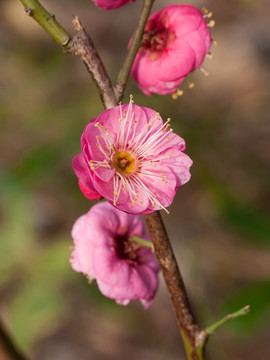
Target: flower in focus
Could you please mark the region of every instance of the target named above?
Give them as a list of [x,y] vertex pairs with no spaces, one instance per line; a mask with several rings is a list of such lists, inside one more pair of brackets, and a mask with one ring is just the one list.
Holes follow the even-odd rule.
[[98,7],[104,9],[113,9],[118,8],[126,4],[131,1],[133,2],[136,0],[93,0]]
[[75,223],[72,230],[72,235],[75,246],[70,259],[73,270],[84,273],[90,280],[95,279],[101,292],[106,296],[110,298],[115,299],[118,304],[127,305],[130,301],[139,299],[145,308],[150,306],[156,293],[158,285],[158,275],[159,267],[149,247],[141,247],[135,242],[131,241],[134,235],[144,239],[146,244],[152,245],[149,235],[145,231],[142,216],[138,215],[130,215],[118,210],[106,202],[102,202],[93,206],[88,213],[80,217]]
[[175,92],[186,76],[191,72],[200,67],[211,46],[211,35],[203,16],[201,12],[193,6],[187,5],[171,5],[153,14],[148,20],[145,27],[143,38],[143,42],[135,59],[131,73],[137,82],[141,90],[147,95],[154,93],[164,95]]
[[134,105],[132,99],[128,105],[121,105],[105,111],[88,123],[81,137],[81,149],[82,153],[76,156],[73,161],[73,168],[79,180],[80,188],[87,198],[94,200],[104,197],[112,204],[123,211],[134,214],[142,213],[146,214],[166,207],[170,205],[178,188],[189,180],[190,176],[189,169],[192,163],[191,159],[184,153],[185,147],[184,140],[169,129],[170,118],[164,125],[159,114],[151,109]]

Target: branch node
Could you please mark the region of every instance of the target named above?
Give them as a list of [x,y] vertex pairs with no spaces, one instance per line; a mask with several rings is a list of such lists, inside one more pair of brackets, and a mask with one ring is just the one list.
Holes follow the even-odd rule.
[[26,14],[29,16],[31,16],[33,13],[33,9],[29,7],[25,7],[24,9]]
[[68,44],[71,40],[71,36],[69,36],[62,42],[62,46],[64,47],[68,45]]
[[197,349],[200,345],[205,344],[208,338],[208,335],[206,331],[204,330],[199,331],[196,335],[195,342],[195,346]]
[[83,28],[81,23],[78,17],[79,16],[75,16],[73,20],[72,20],[74,27],[76,31],[80,31],[84,29]]

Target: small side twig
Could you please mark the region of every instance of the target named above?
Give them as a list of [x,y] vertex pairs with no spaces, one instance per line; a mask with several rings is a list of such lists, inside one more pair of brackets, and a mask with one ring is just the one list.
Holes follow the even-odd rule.
[[11,337],[8,333],[4,326],[0,320],[0,345],[1,343],[3,347],[6,352],[12,360],[27,360],[27,359],[18,349],[14,343]]
[[38,24],[42,26],[45,31],[55,40],[57,44],[61,46],[66,50],[68,50],[70,45],[71,35],[56,21],[55,16],[51,14],[36,0],[20,0],[23,5],[24,5],[26,14],[34,19]]
[[249,313],[250,309],[250,306],[248,305],[233,313],[226,315],[225,317],[208,327],[204,330],[207,336],[210,336],[214,334],[217,329],[223,325],[231,320],[241,316],[243,316]]
[[246,306],[235,312],[227,315],[221,319],[217,321],[205,329],[197,333],[196,342],[196,347],[202,351],[210,336],[214,335],[216,330],[228,322],[234,319],[245,315],[249,313],[250,309],[250,305],[246,305]]

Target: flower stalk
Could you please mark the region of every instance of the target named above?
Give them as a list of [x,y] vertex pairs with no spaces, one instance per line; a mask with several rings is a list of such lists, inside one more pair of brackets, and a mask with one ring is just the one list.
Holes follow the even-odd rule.
[[136,28],[133,34],[131,43],[125,60],[119,72],[116,87],[118,101],[122,99],[130,73],[133,62],[140,47],[144,30],[145,25],[150,14],[151,10],[154,0],[145,0],[143,6],[139,20]]
[[142,238],[135,235],[134,235],[128,239],[130,240],[128,241],[133,242],[139,245],[139,247],[145,247],[149,248],[153,251],[154,251],[153,244],[153,243]]

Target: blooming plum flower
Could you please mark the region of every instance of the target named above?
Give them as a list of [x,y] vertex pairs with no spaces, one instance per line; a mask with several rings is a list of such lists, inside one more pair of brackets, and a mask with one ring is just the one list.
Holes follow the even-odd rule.
[[128,105],[121,105],[105,111],[88,123],[81,137],[81,154],[75,156],[73,163],[73,168],[79,180],[80,188],[87,198],[94,200],[104,197],[112,204],[121,210],[130,213],[136,214],[142,213],[146,214],[166,207],[170,205],[178,188],[190,179],[189,169],[192,163],[191,159],[184,153],[185,147],[185,141],[169,129],[170,119],[164,124],[159,114],[151,109],[134,105],[132,99]]
[[110,298],[115,299],[118,304],[127,305],[130,301],[139,299],[145,308],[150,306],[156,293],[158,286],[158,277],[159,267],[149,247],[141,247],[136,243],[131,241],[131,237],[135,235],[145,240],[146,243],[151,243],[150,236],[145,232],[142,216],[127,214],[115,208],[107,202],[102,202],[93,206],[88,213],[80,217],[75,223],[72,230],[72,235],[75,246],[70,259],[72,267],[75,271],[84,273],[90,280],[95,279],[101,292],[106,296]]
[[178,87],[189,73],[200,67],[211,46],[211,35],[202,13],[194,7],[189,5],[172,5],[166,7],[152,15],[148,20],[144,29],[143,42],[139,50],[134,62],[131,73],[142,91],[147,95],[154,93],[164,95],[175,92]]
[[104,9],[113,9],[118,8],[126,4],[131,1],[133,2],[136,0],[93,0],[98,7]]

